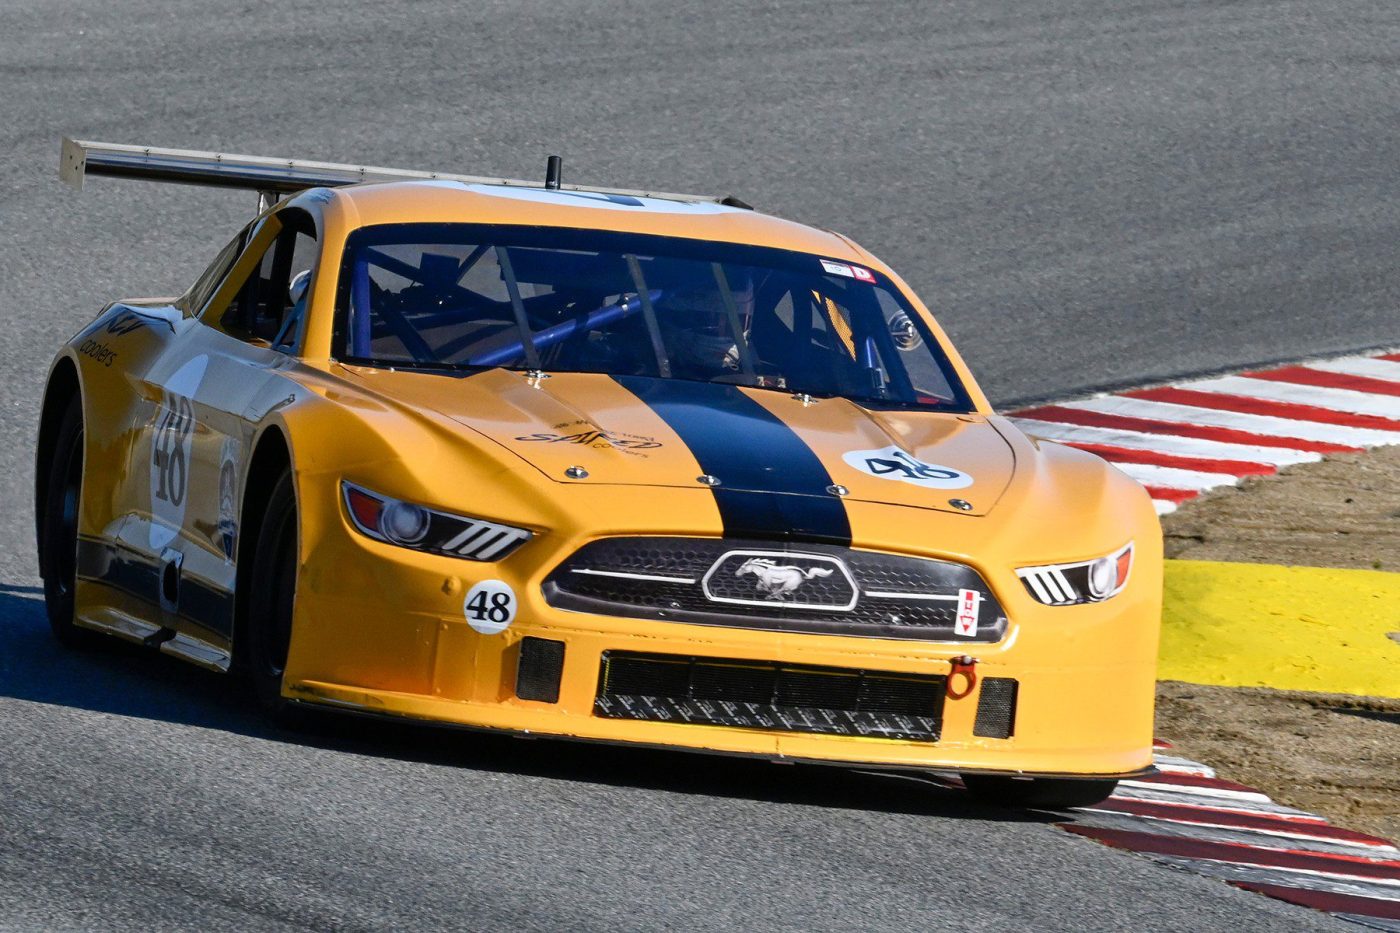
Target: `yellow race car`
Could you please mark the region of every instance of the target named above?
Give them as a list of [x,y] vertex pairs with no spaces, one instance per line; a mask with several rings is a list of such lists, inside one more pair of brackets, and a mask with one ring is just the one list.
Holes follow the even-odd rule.
[[563,186],[556,160],[540,183],[64,141],[60,173],[72,183],[101,174],[256,190],[262,207],[181,297],[114,302],[58,352],[46,386],[37,448],[36,532],[49,618],[60,641],[78,646],[106,632],[218,671],[246,671],[263,706],[278,717],[312,706],[516,733],[827,763],[958,772],[975,795],[1010,804],[1065,807],[1103,799],[1118,779],[1150,771],[1154,677],[1161,590],[1161,532],[1147,492],[1091,454],[1031,440],[994,412],[934,318],[893,271],[844,236],[759,214],[737,200]]

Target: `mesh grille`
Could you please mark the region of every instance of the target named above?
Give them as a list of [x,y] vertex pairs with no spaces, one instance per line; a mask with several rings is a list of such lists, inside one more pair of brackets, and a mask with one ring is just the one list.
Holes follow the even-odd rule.
[[[814,544],[793,545],[739,539],[655,538],[606,538],[584,546],[551,573],[543,586],[547,601],[556,608],[615,616],[784,631],[906,639],[982,642],[998,641],[1008,625],[1002,608],[976,570],[961,564]],[[955,632],[960,590],[972,590],[981,596],[977,632],[969,636]],[[784,572],[793,571],[803,575],[791,591],[782,593],[769,572],[757,573],[744,565],[754,558]]]
[[554,703],[558,702],[565,652],[565,642],[531,637],[525,637],[520,644],[516,683],[516,696],[522,699]]
[[1014,722],[1019,681],[1009,678],[982,678],[973,734],[979,737],[1002,739],[1010,738],[1014,733]]
[[786,665],[772,662],[607,651],[603,657],[594,714],[602,717],[729,726],[810,733],[875,737],[921,741],[938,741],[946,682],[942,675],[918,675],[823,667]]

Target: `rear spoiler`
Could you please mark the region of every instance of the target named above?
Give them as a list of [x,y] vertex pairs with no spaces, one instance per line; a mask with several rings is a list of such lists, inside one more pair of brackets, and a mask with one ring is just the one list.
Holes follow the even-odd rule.
[[259,192],[261,208],[276,202],[279,197],[313,187],[335,187],[359,183],[412,180],[443,180],[467,183],[537,188],[546,187],[603,194],[657,198],[687,202],[714,202],[747,209],[748,205],[732,197],[719,198],[695,195],[560,184],[556,157],[551,157],[551,175],[546,184],[516,179],[420,171],[197,151],[123,145],[70,139],[62,139],[59,173],[61,180],[80,190],[86,175],[104,175],[203,186],[251,190]]

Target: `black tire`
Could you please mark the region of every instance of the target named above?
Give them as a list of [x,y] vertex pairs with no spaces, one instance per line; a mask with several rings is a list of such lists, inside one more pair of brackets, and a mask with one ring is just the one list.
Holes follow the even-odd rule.
[[80,627],[75,622],[75,591],[77,562],[78,520],[83,480],[84,434],[80,399],[75,396],[69,403],[61,420],[51,461],[47,466],[47,484],[41,519],[42,532],[40,562],[48,621],[55,638],[66,647],[88,649],[106,644],[107,639],[96,631]]
[[294,706],[281,695],[282,683],[291,637],[297,566],[297,513],[291,474],[284,471],[277,479],[269,496],[259,529],[252,562],[246,619],[246,632],[248,639],[247,662],[255,696],[260,706],[273,720],[282,725],[297,725],[299,719]]
[[995,775],[965,774],[962,779],[970,795],[979,802],[1002,807],[1055,810],[1091,806],[1109,798],[1118,782],[1112,779],[1056,779],[1046,778],[1024,779]]

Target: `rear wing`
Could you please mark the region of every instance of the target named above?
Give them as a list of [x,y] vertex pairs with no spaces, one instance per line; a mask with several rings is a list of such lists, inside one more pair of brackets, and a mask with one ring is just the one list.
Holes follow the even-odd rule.
[[212,152],[132,146],[63,138],[58,175],[63,181],[80,190],[87,175],[104,175],[192,185],[251,190],[260,193],[260,208],[276,202],[279,197],[313,187],[335,187],[359,183],[411,180],[445,180],[467,183],[539,188],[543,187],[625,196],[658,198],[688,202],[715,202],[737,207],[749,207],[736,199],[649,191],[560,184],[557,157],[551,157],[550,175],[545,184],[525,180],[229,154]]

